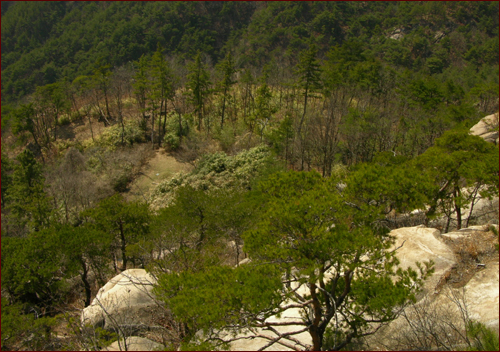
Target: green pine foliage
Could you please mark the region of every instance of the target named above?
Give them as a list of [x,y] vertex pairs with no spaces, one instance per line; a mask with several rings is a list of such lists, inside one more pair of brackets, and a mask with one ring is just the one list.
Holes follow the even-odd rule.
[[234,156],[229,156],[223,152],[219,152],[206,155],[199,160],[194,171],[190,173],[174,175],[171,179],[164,181],[154,188],[150,198],[150,204],[156,208],[161,208],[169,205],[174,199],[176,190],[181,187],[187,185],[196,189],[207,191],[215,189],[247,189],[251,187],[254,179],[267,170],[272,169],[272,160],[270,150],[265,146],[260,146],[240,153]]
[[[420,209],[427,224],[438,216],[447,219],[445,230],[467,226],[471,217],[460,218],[471,202],[498,195],[498,147],[466,131],[484,116],[498,112],[498,2],[136,2],[16,2],[2,1],[2,349],[100,348],[108,333],[68,326],[81,341],[67,347],[54,333],[58,319],[76,301],[88,307],[98,288],[118,272],[141,265],[159,278],[155,295],[176,319],[163,327],[180,335],[168,342],[169,349],[229,349],[224,340],[248,328],[270,328],[265,319],[283,312],[282,306],[292,304],[303,312],[299,325],[311,335],[314,350],[356,348],[352,343],[375,325],[393,320],[401,306],[414,300],[423,279],[433,270],[430,262],[420,272],[396,270],[397,260],[389,249],[388,227],[399,226],[390,219]],[[143,202],[129,200],[131,184],[149,157],[159,150],[194,165],[193,171],[161,181]],[[467,329],[471,349],[498,349],[498,339],[476,322]],[[293,290],[301,284],[306,293]],[[244,257],[251,262],[238,265]],[[344,320],[333,321],[338,313]]]

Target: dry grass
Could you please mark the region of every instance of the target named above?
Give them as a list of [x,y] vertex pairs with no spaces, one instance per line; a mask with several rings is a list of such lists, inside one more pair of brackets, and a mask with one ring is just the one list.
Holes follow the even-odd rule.
[[173,176],[175,174],[181,172],[187,172],[191,171],[192,167],[189,163],[180,162],[174,157],[162,150],[158,150],[151,155],[153,156],[149,159],[138,173],[138,177],[131,183],[129,192],[124,195],[127,200],[146,200],[149,198],[150,192],[158,183]]
[[483,264],[487,265],[490,263],[499,263],[498,250],[499,237],[493,231],[475,231],[456,239],[443,238],[444,242],[453,250],[457,259],[457,264],[452,267],[448,272],[444,274],[442,279],[436,289],[438,289],[445,284],[447,284],[454,288],[459,288],[465,286],[478,271],[483,270]]

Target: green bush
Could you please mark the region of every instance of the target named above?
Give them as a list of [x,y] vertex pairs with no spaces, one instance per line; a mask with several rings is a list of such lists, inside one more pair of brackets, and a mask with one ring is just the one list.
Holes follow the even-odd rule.
[[122,145],[122,132],[123,134],[123,145],[132,145],[135,143],[140,143],[145,142],[144,133],[138,123],[134,121],[135,122],[125,122],[123,130],[121,124],[116,124],[107,128],[99,137],[96,142],[99,145],[106,147],[114,147]]
[[61,126],[68,125],[70,124],[72,119],[71,118],[69,115],[65,114],[60,116],[57,122],[57,125]]
[[164,146],[169,149],[169,150],[174,151],[178,149],[180,145],[180,138],[176,133],[172,132],[165,134],[164,139],[163,137]]
[[229,156],[223,152],[218,152],[201,157],[196,164],[195,170],[188,174],[177,174],[170,179],[160,183],[153,191],[150,198],[150,201],[153,207],[161,208],[169,205],[172,201],[178,188],[188,184],[195,189],[209,190],[219,188],[248,188],[256,177],[270,164],[274,164],[271,154],[267,146],[262,145],[257,147],[244,151],[234,156]]
[[189,131],[189,124],[188,120],[189,116],[181,116],[181,126],[179,126],[179,117],[177,113],[173,112],[167,116],[166,133],[163,139],[165,147],[171,150],[176,150],[180,147],[181,137],[188,135]]
[[2,297],[1,321],[2,329],[2,337],[1,350],[14,350],[15,346],[27,350],[43,350],[50,349],[53,342],[53,330],[57,324],[57,318],[38,316],[40,310],[33,306],[31,310],[28,307],[18,303],[10,305],[6,299]]
[[472,346],[467,350],[472,351],[499,351],[499,335],[493,330],[487,327],[483,324],[479,322],[471,321],[467,327],[467,334],[471,341]]
[[130,175],[124,173],[120,175],[112,181],[112,185],[113,189],[117,192],[123,192],[127,191],[127,187],[131,179]]

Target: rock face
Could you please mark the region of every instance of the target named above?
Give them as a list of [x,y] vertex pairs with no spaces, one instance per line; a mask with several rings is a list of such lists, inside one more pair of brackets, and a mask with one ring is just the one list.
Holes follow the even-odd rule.
[[[456,334],[459,330],[464,331],[465,324],[459,304],[466,307],[469,318],[480,322],[497,331],[499,327],[499,273],[498,260],[494,258],[487,261],[484,268],[474,273],[465,285],[456,287],[445,285],[440,285],[450,273],[449,269],[457,270],[455,266],[451,267],[455,259],[452,248],[440,240],[453,241],[459,241],[466,238],[470,239],[482,233],[486,234],[491,225],[474,226],[458,231],[440,235],[438,230],[421,227],[403,228],[390,232],[396,239],[396,249],[405,241],[404,246],[397,250],[397,256],[400,260],[402,267],[414,266],[414,262],[431,259],[435,261],[436,272],[424,284],[424,294],[419,297],[415,306],[406,308],[407,319],[411,322],[412,328],[404,317],[400,317],[383,328],[375,335],[368,337],[367,341],[372,350],[381,349],[400,350],[410,348],[428,350],[434,342],[431,337],[435,332],[452,350],[459,347],[463,340]],[[463,272],[459,277],[465,277],[467,273]],[[442,286],[439,290],[435,290],[436,285]],[[411,345],[416,343],[421,345]]]
[[468,310],[470,314],[470,318],[479,321],[492,328],[498,331],[499,327],[499,267],[498,263],[490,263],[486,265],[485,269],[477,273],[468,283],[465,287],[465,292],[466,300],[469,304]]
[[152,312],[158,308],[152,296],[153,285],[157,281],[143,269],[129,269],[116,276],[100,289],[90,306],[84,309],[81,316],[81,322],[84,324],[90,324],[93,326],[101,326],[108,330],[116,330],[117,326],[135,326],[148,325],[152,318]]
[[[230,351],[257,351],[269,343],[269,340],[258,337],[251,339],[242,339],[230,343]],[[282,313],[281,317],[272,316],[265,321],[270,322],[287,322],[300,321],[301,317],[299,309],[295,308],[291,308]],[[307,345],[312,345],[312,340],[310,334],[307,332],[303,332],[292,337]],[[282,334],[295,331],[303,328],[303,326],[295,325],[291,325],[287,326],[278,326],[274,328]],[[292,349],[276,343],[263,350],[265,351],[292,351]],[[257,330],[259,334],[266,335],[275,339],[276,335],[266,330],[258,328]],[[253,334],[239,334],[238,337],[250,336]],[[293,342],[285,341],[289,344],[293,344]],[[300,344],[296,346],[300,348]]]
[[165,347],[161,344],[145,338],[135,336],[131,336],[126,338],[124,344],[123,340],[119,343],[116,341],[106,348],[102,349],[102,351],[146,351],[163,350]]
[[479,122],[470,129],[470,133],[473,135],[479,136],[489,142],[494,143],[498,145],[499,141],[499,134],[498,130],[499,122],[499,114],[498,113],[489,115],[480,120]]
[[388,37],[391,39],[397,40],[401,40],[404,36],[403,30],[401,29],[394,29],[394,31]]
[[450,240],[455,240],[461,238],[468,237],[472,234],[470,233],[479,232],[484,232],[489,231],[490,226],[494,227],[498,232],[498,225],[492,224],[490,225],[486,225],[468,226],[470,227],[459,229],[461,230],[441,234],[441,237]]
[[433,260],[435,271],[431,277],[426,280],[423,290],[424,294],[434,291],[442,275],[448,271],[456,262],[455,256],[451,249],[439,239],[440,231],[436,229],[417,226],[397,229],[390,232],[391,236],[395,237],[395,245],[391,250],[397,247],[396,255],[400,262],[400,267],[404,269],[411,267],[418,271],[416,264],[417,261],[421,263],[425,261]]

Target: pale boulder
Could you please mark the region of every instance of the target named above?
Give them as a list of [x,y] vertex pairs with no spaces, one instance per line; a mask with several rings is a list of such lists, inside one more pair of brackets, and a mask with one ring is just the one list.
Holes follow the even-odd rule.
[[499,327],[499,262],[489,262],[484,269],[475,274],[465,287],[465,295],[469,310],[470,318],[479,321],[492,328],[498,331]]
[[492,224],[488,224],[490,225],[484,225],[468,226],[470,227],[459,229],[461,230],[441,234],[441,237],[448,240],[455,240],[463,238],[468,238],[473,235],[477,232],[486,232],[490,230],[490,227],[494,227],[498,232],[498,225]]
[[395,245],[390,250],[396,248],[396,256],[400,262],[399,267],[404,269],[411,267],[418,271],[416,262],[422,263],[430,260],[434,261],[434,273],[425,282],[423,289],[424,294],[434,291],[440,280],[441,276],[449,270],[457,262],[454,254],[450,248],[440,240],[440,231],[432,228],[428,228],[421,226],[411,227],[401,228],[391,231],[389,234],[395,238]]
[[479,122],[470,129],[470,133],[473,135],[479,136],[489,142],[498,144],[498,139],[499,135],[498,131],[499,121],[499,113],[494,113],[496,114],[489,115],[480,120]]
[[81,316],[81,322],[84,324],[89,324],[93,326],[101,326],[109,330],[116,330],[117,326],[148,326],[151,321],[153,312],[157,309],[157,305],[152,295],[153,284],[157,281],[143,269],[129,269],[116,276],[100,289],[96,297],[89,306],[84,309]]

